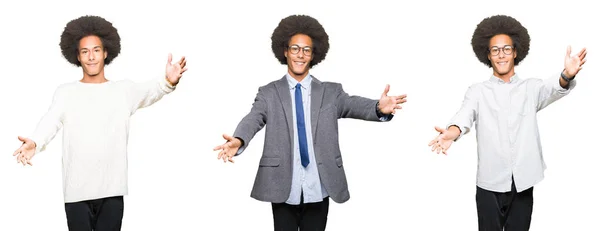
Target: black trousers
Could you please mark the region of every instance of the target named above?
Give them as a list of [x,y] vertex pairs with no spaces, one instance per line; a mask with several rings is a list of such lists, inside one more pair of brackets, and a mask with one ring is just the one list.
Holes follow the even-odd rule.
[[65,203],[65,208],[69,231],[120,231],[122,222],[124,206],[123,196],[116,196],[118,197],[113,197],[70,203]]
[[530,227],[533,205],[533,187],[530,188],[519,193],[517,193],[513,179],[513,181],[510,192],[499,193],[490,191],[477,187],[476,197],[479,231],[527,231]]
[[274,220],[274,231],[324,231],[326,227],[329,203],[329,197],[323,198],[323,202],[311,203],[303,203],[302,196],[300,205],[292,205],[284,203],[272,203],[273,216]]

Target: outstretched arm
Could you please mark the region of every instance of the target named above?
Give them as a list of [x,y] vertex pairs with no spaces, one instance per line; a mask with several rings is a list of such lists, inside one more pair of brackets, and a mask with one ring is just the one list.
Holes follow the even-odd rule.
[[432,151],[439,153],[447,154],[447,150],[449,149],[453,142],[457,141],[461,136],[468,133],[477,116],[477,108],[478,94],[472,85],[466,92],[461,108],[451,120],[449,124],[445,129],[436,126],[435,129],[439,133],[433,140],[428,143]]
[[31,160],[36,153],[44,151],[46,147],[55,136],[63,125],[62,123],[64,107],[64,91],[59,87],[55,92],[52,103],[49,109],[39,122],[31,138],[19,136],[17,137],[23,144],[12,154],[17,157],[17,162],[19,163],[32,165]]
[[387,85],[378,101],[358,96],[349,96],[339,84],[338,106],[339,118],[353,118],[357,119],[387,121],[391,120],[396,110],[403,108],[400,104],[406,103],[406,94],[398,96],[387,96],[391,85]]
[[233,136],[231,136],[224,134],[223,138],[227,141],[223,144],[215,147],[212,151],[219,151],[218,159],[223,159],[224,162],[228,161],[233,163],[233,157],[242,153],[254,136],[259,131],[265,126],[267,119],[267,103],[264,96],[264,88],[260,87],[250,112],[241,120],[236,129]]
[[537,109],[538,111],[544,108],[550,104],[570,93],[570,91],[576,86],[575,76],[582,68],[586,61],[587,50],[584,47],[576,56],[571,56],[571,47],[568,45],[565,59],[564,68],[560,75],[553,76],[543,81],[539,81],[537,88],[538,94]]
[[132,111],[152,105],[159,100],[165,95],[175,90],[175,88],[183,74],[187,70],[186,66],[187,62],[184,56],[176,63],[172,63],[172,54],[169,54],[165,72],[165,77],[143,83],[133,84],[133,91],[131,100],[132,106]]

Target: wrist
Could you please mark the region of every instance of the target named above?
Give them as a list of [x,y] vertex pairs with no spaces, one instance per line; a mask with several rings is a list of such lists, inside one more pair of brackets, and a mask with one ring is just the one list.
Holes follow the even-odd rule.
[[577,75],[570,76],[567,72],[565,68],[561,73],[561,78],[563,79],[567,82],[568,82],[572,81],[575,77]]
[[177,83],[171,82],[168,77],[165,77],[165,78],[167,82],[169,86],[170,84],[170,87],[174,87],[178,84]]
[[376,113],[378,117],[382,117],[386,115],[386,114],[381,111],[380,104],[381,103],[377,102],[376,107]]
[[236,143],[237,146],[240,147],[244,146],[244,142],[241,138],[235,137]]

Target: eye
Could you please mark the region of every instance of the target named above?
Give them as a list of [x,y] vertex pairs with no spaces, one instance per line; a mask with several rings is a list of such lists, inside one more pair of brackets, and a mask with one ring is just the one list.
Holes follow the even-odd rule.
[[512,52],[513,48],[514,47],[509,46],[505,46],[504,49],[504,51],[508,53]]
[[312,53],[312,49],[309,47],[305,47],[303,48],[303,52],[305,52],[307,54],[311,54]]
[[490,52],[494,54],[499,52],[499,49],[496,47],[494,47],[490,49]]

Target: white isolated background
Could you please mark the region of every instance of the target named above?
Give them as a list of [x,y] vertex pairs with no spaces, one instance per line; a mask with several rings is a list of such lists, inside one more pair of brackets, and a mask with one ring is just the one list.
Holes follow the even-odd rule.
[[391,84],[390,95],[408,94],[408,101],[390,123],[377,123],[346,119],[339,121],[340,141],[352,199],[342,205],[331,202],[327,230],[476,230],[475,184],[477,157],[474,132],[454,144],[447,156],[431,153],[427,143],[436,136],[434,125],[444,126],[459,108],[468,85],[488,79],[492,71],[477,60],[470,46],[472,31],[483,18],[497,14],[510,14],[527,27],[532,39],[530,54],[515,70],[523,78],[544,78],[562,71],[566,47],[571,44],[575,53],[585,46],[589,50],[588,61],[577,77],[578,86],[571,94],[538,113],[545,161],[548,167],[545,180],[535,186],[532,230],[597,230],[600,204],[598,194],[600,170],[597,144],[599,84],[598,54],[600,37],[597,25],[600,17],[590,1],[535,2],[531,1],[298,1],[173,1],[156,2],[108,1],[12,1],[0,7],[0,66],[2,81],[0,96],[0,230],[67,230],[63,201],[61,171],[61,133],[57,135],[46,151],[35,156],[32,167],[18,165],[11,153],[20,146],[17,135],[29,136],[50,105],[53,92],[59,84],[81,79],[81,69],[67,63],[59,50],[60,35],[67,21],[88,14],[105,17],[118,28],[122,41],[122,52],[105,71],[109,80],[130,79],[139,83],[163,75],[168,52],[188,58],[188,69],[176,91],[149,108],[138,111],[131,120],[129,147],[129,195],[125,197],[124,230],[272,230],[271,204],[249,198],[262,149],[264,130],[257,134],[244,154],[235,158],[236,164],[224,164],[217,160],[213,147],[223,142],[222,133],[231,134],[240,120],[250,109],[258,88],[283,76],[287,70],[273,56],[270,46],[270,35],[282,18],[292,14],[308,14],[318,19],[329,33],[331,48],[325,60],[310,71],[321,80],[341,82],[348,93],[378,99],[386,84]]

